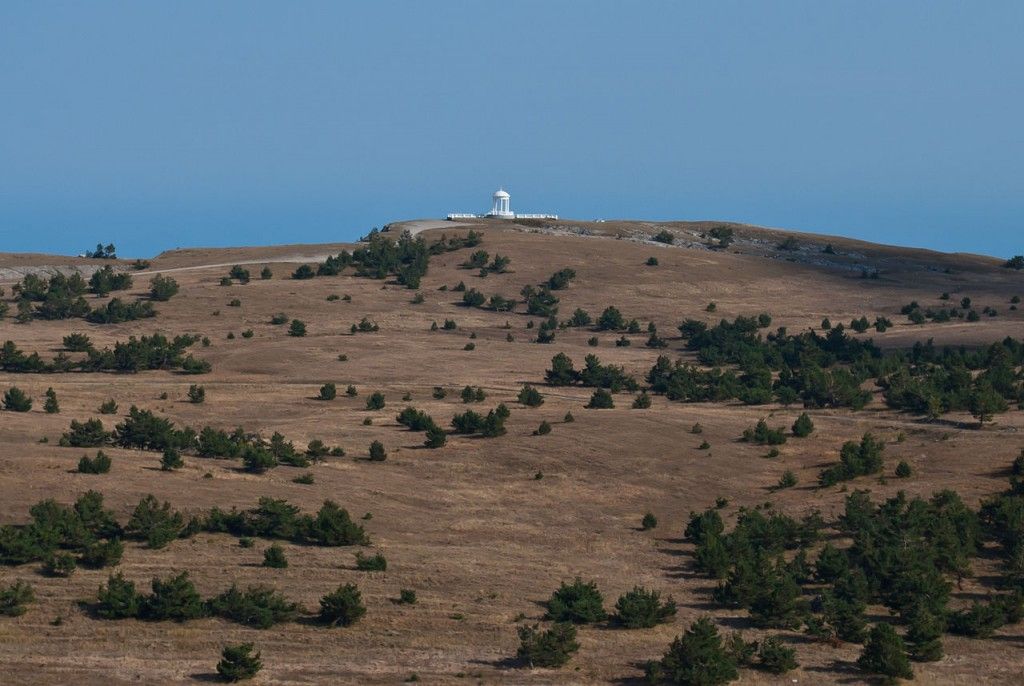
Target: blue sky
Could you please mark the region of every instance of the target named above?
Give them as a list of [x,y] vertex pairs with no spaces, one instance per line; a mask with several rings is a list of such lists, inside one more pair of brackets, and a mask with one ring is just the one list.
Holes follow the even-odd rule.
[[1007,256],[1024,252],[1024,4],[1017,2],[558,2],[121,2],[6,1],[0,4],[0,250],[78,252],[100,241],[117,243],[122,254],[147,256],[173,247],[347,240],[392,220],[487,209],[491,191],[504,184],[519,211],[550,211],[575,218],[722,219],[861,237],[871,240]]

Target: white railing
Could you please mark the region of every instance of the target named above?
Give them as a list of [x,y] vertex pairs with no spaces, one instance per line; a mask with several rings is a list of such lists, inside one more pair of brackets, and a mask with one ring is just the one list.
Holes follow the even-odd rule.
[[484,215],[469,213],[450,213],[446,216],[447,220],[468,219],[475,219],[489,217],[495,217],[513,219],[549,219],[556,220],[560,218],[557,214],[545,214],[541,213],[525,214],[517,214],[500,215],[490,214]]

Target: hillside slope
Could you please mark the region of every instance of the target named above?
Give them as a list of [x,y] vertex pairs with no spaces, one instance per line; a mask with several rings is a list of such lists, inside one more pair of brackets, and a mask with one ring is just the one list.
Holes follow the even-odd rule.
[[[151,274],[172,275],[181,288],[151,319],[97,326],[77,319],[14,324],[14,309],[1,321],[3,339],[50,359],[70,332],[86,332],[97,349],[153,332],[206,336],[190,350],[213,368],[195,377],[174,372],[0,374],[0,388],[17,385],[36,400],[32,412],[0,412],[0,523],[26,523],[30,506],[49,497],[66,504],[90,488],[101,492],[122,523],[149,492],[187,514],[254,506],[260,497],[284,498],[310,513],[328,498],[347,508],[387,560],[387,572],[357,571],[354,548],[283,544],[290,563],[285,570],[260,567],[267,539],[245,549],[226,533],[200,533],[155,550],[130,540],[118,570],[146,591],[151,578],[187,570],[204,598],[237,585],[269,584],[313,612],[321,596],[350,581],[360,586],[367,615],[352,627],[331,629],[294,621],[259,630],[211,617],[180,623],[96,619],[78,603],[93,600],[111,571],[80,568],[68,579],[39,575],[39,563],[0,567],[0,585],[24,578],[36,588],[36,600],[20,618],[0,618],[0,657],[8,683],[163,683],[208,679],[225,642],[255,641],[263,653],[262,683],[396,683],[415,673],[426,683],[604,683],[642,678],[644,661],[660,658],[671,641],[700,616],[712,615],[723,631],[743,630],[750,640],[764,635],[743,610],[717,606],[709,594],[718,582],[693,570],[693,545],[681,538],[689,514],[728,500],[721,513],[730,525],[740,509],[767,502],[796,517],[818,509],[828,521],[841,512],[847,487],[816,488],[819,471],[836,461],[842,443],[872,432],[887,441],[884,475],[853,479],[847,489],[869,488],[874,499],[956,489],[971,507],[1005,489],[1008,465],[1023,447],[1024,416],[1014,404],[981,431],[968,411],[948,411],[935,421],[887,408],[877,388],[864,410],[835,407],[809,410],[816,428],[810,439],[790,439],[775,458],[765,459],[768,448],[737,440],[760,419],[788,428],[803,410],[799,403],[675,402],[655,393],[650,409],[631,409],[634,393],[616,393],[614,409],[586,410],[593,388],[544,385],[554,354],[566,353],[580,369],[590,353],[643,381],[660,355],[696,363],[676,328],[687,317],[713,323],[765,313],[792,334],[861,318],[888,317],[892,328],[853,336],[892,351],[920,342],[975,347],[1024,334],[1024,312],[1009,309],[1011,297],[1024,294],[1024,275],[985,257],[902,249],[804,234],[780,250],[789,233],[735,225],[735,242],[726,249],[709,249],[711,223],[555,222],[516,224],[483,221],[424,231],[425,241],[479,230],[481,245],[432,256],[418,292],[386,280],[341,275],[288,279],[293,269],[354,246],[335,245],[171,251],[156,257],[122,298],[144,297]],[[136,405],[183,426],[283,435],[301,449],[315,438],[346,452],[305,468],[282,466],[254,475],[238,462],[185,455],[184,469],[160,471],[160,452],[103,447],[114,463],[106,476],[74,473],[80,456],[96,450],[58,446],[71,421],[98,417],[110,431]],[[620,594],[639,584],[674,597],[680,608],[674,621],[641,631],[580,627],[578,655],[560,671],[515,666],[516,626],[541,621],[550,592],[576,576],[597,581],[609,610]],[[456,284],[513,299],[565,267],[576,272],[568,288],[557,291],[560,321],[581,307],[596,319],[608,305],[642,325],[640,333],[595,331],[593,326],[559,329],[552,344],[533,343],[544,317],[466,307]],[[1006,683],[1018,678],[1022,628],[1014,624],[983,641],[947,635],[943,661],[915,664],[920,683]],[[802,667],[782,677],[744,668],[743,683],[836,683],[850,680],[861,645],[813,643],[796,631],[783,631]],[[422,432],[409,431],[394,419],[406,405],[425,411],[446,429],[456,413],[491,410],[501,402],[511,410],[504,435],[492,438],[451,434],[443,448],[424,449]],[[899,310],[912,301],[936,309],[966,297],[998,315],[913,325]],[[977,559],[950,604],[959,608],[990,591],[999,560],[990,553]],[[485,275],[460,266],[476,248],[510,258],[507,272]],[[220,285],[231,264],[251,264],[252,281]],[[532,409],[516,402],[523,383],[538,387],[545,403]],[[287,336],[288,325],[269,323],[278,312],[306,323],[305,337]],[[43,256],[0,260],[0,266],[24,269],[55,263]],[[487,399],[467,405],[459,396],[465,386],[482,387]],[[365,460],[372,440],[384,444],[387,461]],[[60,413],[41,410],[48,387],[59,397]],[[795,488],[773,489],[787,469],[798,478]],[[337,399],[317,400],[321,384],[336,383]],[[647,348],[649,322],[668,347]],[[400,589],[415,589],[417,604],[396,604]],[[912,478],[891,477],[900,459],[912,466]],[[192,384],[205,387],[204,403],[187,402]],[[383,392],[386,407],[367,411],[367,398]],[[657,529],[639,530],[645,512],[657,514]],[[674,234],[673,246],[650,240],[662,229]],[[119,406],[112,416],[96,410],[108,398]],[[380,330],[351,333],[363,317]],[[543,420],[552,425],[549,435],[533,435]],[[884,619],[886,609],[872,606],[871,621]],[[8,301],[16,274],[3,279]],[[309,471],[312,485],[292,481]],[[274,276],[258,278],[265,263]]]

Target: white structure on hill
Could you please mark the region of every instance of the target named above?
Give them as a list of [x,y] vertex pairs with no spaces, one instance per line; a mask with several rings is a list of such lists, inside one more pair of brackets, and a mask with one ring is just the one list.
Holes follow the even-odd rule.
[[502,187],[492,195],[492,209],[488,216],[495,217],[511,218],[515,216],[510,209],[510,195]]
[[500,187],[492,196],[492,206],[490,212],[484,215],[468,213],[451,213],[447,215],[447,220],[464,219],[470,219],[486,217],[490,218],[519,219],[558,219],[558,215],[552,214],[518,214],[511,211],[510,204],[510,194]]

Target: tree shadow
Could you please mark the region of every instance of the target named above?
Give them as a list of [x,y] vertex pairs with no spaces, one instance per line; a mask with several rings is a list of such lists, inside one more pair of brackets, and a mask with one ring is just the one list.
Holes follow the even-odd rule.
[[223,683],[223,680],[217,672],[197,672],[189,675],[189,678],[194,681],[209,683]]
[[[638,686],[649,683],[644,677],[638,676],[623,676],[611,680],[610,683],[622,686]],[[643,672],[646,670],[646,662],[635,661],[629,664],[630,666]]]
[[516,657],[508,657],[500,659],[492,660],[480,659],[476,658],[468,660],[469,664],[488,666],[500,670],[510,670],[518,668],[522,668],[529,669],[529,665],[524,662],[520,659]]
[[836,680],[839,683],[884,683],[883,677],[873,677],[861,671],[855,662],[839,659],[835,659],[825,666],[809,666],[804,668],[806,672],[813,672],[832,675],[838,673],[844,676]]
[[655,541],[661,543],[680,545],[684,544],[688,542],[685,538],[669,538],[656,538]]
[[688,566],[677,566],[663,569],[667,578],[677,580],[690,580],[699,578],[702,576]]

